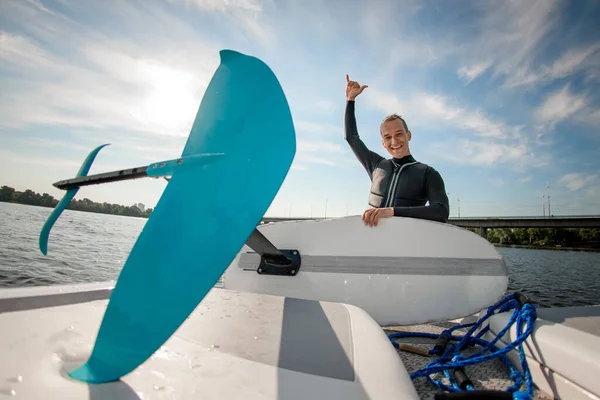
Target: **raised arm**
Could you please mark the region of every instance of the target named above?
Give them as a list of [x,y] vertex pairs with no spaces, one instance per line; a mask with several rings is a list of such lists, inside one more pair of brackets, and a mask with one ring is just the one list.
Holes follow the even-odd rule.
[[444,181],[438,171],[430,167],[430,168],[426,183],[427,197],[429,201],[429,206],[409,207],[394,207],[394,216],[400,216],[418,218],[432,220],[440,222],[447,222],[449,215],[449,202],[446,194]]
[[367,148],[367,147],[361,139],[358,132],[355,114],[355,99],[367,86],[361,86],[357,83],[349,80],[348,74],[346,77],[347,82],[346,95],[347,101],[346,105],[344,122],[345,130],[345,140],[347,141],[356,157],[363,166],[371,179],[374,170],[383,157]]

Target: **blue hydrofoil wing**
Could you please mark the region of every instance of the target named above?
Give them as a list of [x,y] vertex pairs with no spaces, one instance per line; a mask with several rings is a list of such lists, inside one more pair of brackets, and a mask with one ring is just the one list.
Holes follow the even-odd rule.
[[[287,175],[296,151],[295,133],[291,114],[284,92],[270,68],[259,59],[229,50],[222,50],[220,54],[221,62],[206,90],[181,158],[170,165],[171,179],[139,236],[118,278],[99,330],[91,356],[85,364],[70,373],[73,378],[88,382],[105,382],[115,380],[132,371],[150,357],[173,334],[211,289],[247,240],[266,212]],[[148,168],[147,175],[152,176],[152,168]]]

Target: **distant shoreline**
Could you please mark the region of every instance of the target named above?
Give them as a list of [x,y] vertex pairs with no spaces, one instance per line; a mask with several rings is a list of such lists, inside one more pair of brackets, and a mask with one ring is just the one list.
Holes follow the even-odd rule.
[[[93,201],[87,198],[79,199],[74,198],[68,204],[65,209],[70,210],[122,216],[148,218],[153,210],[152,208],[144,209],[140,209],[137,205],[127,206],[105,202],[101,203]],[[54,208],[60,201],[47,193],[41,194],[28,189],[24,191],[18,191],[11,187],[3,185],[0,189],[0,202],[42,207]]]
[[[600,229],[542,228],[500,228],[496,229],[488,229],[486,240],[491,244],[497,247],[508,247],[525,249],[574,251],[583,252],[600,252]],[[85,198],[80,200],[74,199],[65,208],[69,210],[123,216],[143,218],[147,218],[152,214],[153,208],[141,210],[137,205],[127,206],[116,204],[111,204],[106,202],[100,203]],[[31,190],[19,191],[7,186],[0,186],[0,202],[42,207],[54,208],[60,201],[47,193],[40,194]],[[476,233],[476,228],[465,228],[471,231]],[[557,246],[556,243],[563,243]]]
[[491,243],[496,247],[513,248],[530,249],[541,250],[564,251],[592,252],[600,252],[600,248],[587,248],[577,247],[555,246],[541,246],[523,245],[503,244],[495,243]]

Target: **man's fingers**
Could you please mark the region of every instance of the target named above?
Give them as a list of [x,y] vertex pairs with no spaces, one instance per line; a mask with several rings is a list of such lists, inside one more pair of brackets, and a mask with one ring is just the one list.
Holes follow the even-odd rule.
[[346,74],[346,80],[348,84],[350,80],[349,81],[349,76],[350,75]]
[[372,226],[376,225],[376,222],[378,218],[379,210],[380,209],[375,208],[373,209],[372,209],[369,215],[369,225]]
[[373,213],[374,209],[368,209],[363,212],[362,217],[363,220],[365,225],[370,225],[370,221],[372,213]]
[[377,226],[379,218],[380,218],[381,210],[382,209],[378,209],[376,213],[373,213],[372,220],[372,224],[373,226]]
[[360,90],[359,94],[363,92],[364,89],[368,87],[368,85],[363,85],[360,89]]
[[365,221],[365,224],[367,222],[369,210],[365,210],[367,211],[363,212],[362,217],[363,221]]
[[362,217],[363,221],[366,226],[377,226],[379,220],[382,216],[382,215],[386,213],[386,209],[378,208],[370,208],[363,212]]
[[378,224],[379,219],[380,219],[384,212],[384,209],[378,209],[376,214],[374,216],[374,226],[377,226]]

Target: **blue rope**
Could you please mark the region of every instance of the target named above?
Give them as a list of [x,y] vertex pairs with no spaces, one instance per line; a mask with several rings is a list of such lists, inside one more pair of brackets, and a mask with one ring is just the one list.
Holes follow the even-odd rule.
[[[476,322],[467,324],[460,324],[445,330],[440,334],[434,334],[418,332],[399,332],[393,333],[388,336],[394,347],[398,348],[399,344],[393,339],[408,337],[416,337],[438,339],[444,336],[448,339],[446,349],[435,348],[430,350],[428,354],[440,356],[423,368],[411,374],[412,380],[425,376],[429,381],[441,389],[450,392],[474,391],[473,385],[465,384],[462,389],[452,376],[450,371],[496,359],[500,359],[510,372],[510,377],[515,383],[504,391],[514,394],[512,398],[522,400],[534,398],[534,386],[522,344],[531,335],[537,315],[536,309],[521,293],[511,293],[494,305],[488,308],[486,314]],[[488,324],[481,330],[482,324],[495,314],[507,312],[512,308],[513,312],[508,323],[496,336],[493,340],[487,341],[480,338],[490,329]],[[517,339],[500,350],[494,345],[507,333],[516,322]],[[517,347],[522,372],[516,369],[505,355]],[[466,357],[460,352],[475,345],[481,346],[482,350]],[[441,372],[450,381],[450,386],[443,384],[441,379],[435,380],[430,375]],[[459,336],[453,335],[454,330],[469,328],[466,334]],[[525,382],[525,392],[519,391]],[[449,342],[458,342],[453,345]],[[473,335],[478,329],[478,333]]]

